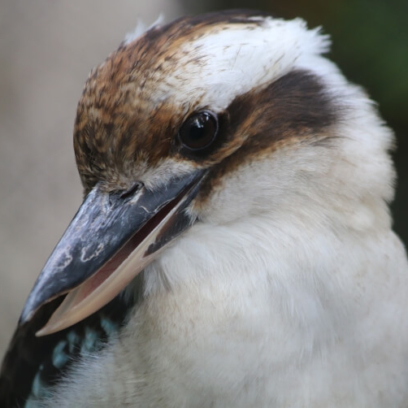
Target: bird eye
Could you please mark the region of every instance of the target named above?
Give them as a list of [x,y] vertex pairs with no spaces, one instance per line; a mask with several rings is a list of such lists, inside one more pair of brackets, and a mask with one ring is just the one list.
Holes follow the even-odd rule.
[[201,111],[191,116],[184,122],[179,131],[179,138],[184,147],[188,148],[190,150],[197,151],[208,147],[214,140],[218,131],[218,121],[216,116],[214,113],[207,111]]

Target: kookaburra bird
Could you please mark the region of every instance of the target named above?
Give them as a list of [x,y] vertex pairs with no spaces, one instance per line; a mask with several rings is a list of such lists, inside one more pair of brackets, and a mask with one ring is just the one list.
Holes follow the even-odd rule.
[[301,408],[406,408],[408,403],[408,268],[404,247],[392,230],[388,204],[393,197],[394,172],[389,153],[394,135],[383,123],[365,92],[345,79],[336,66],[322,55],[328,50],[329,40],[317,30],[308,30],[303,20],[286,21],[255,12],[234,11],[182,18],[127,37],[120,47],[91,73],[78,106],[74,137],[76,160],[85,191],[85,200],[46,264],[30,294],[1,370],[0,407],[197,408]]

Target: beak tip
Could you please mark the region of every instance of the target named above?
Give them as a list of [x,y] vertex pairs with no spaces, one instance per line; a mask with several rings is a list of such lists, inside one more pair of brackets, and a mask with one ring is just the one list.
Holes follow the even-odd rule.
[[43,295],[41,290],[35,285],[26,302],[24,306],[17,325],[21,326],[28,322],[32,319],[36,312],[39,307],[46,302]]
[[47,325],[43,327],[35,333],[35,337],[42,337],[53,333],[59,330],[59,328],[57,327],[48,327],[48,323]]
[[26,323],[32,318],[34,311],[31,305],[31,304],[30,300],[31,296],[27,301],[20,316],[18,323],[19,326],[21,326]]

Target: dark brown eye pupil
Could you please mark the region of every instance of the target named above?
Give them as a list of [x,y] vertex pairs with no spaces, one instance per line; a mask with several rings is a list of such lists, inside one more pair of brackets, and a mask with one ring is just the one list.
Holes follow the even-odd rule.
[[179,137],[183,146],[191,150],[200,150],[209,146],[214,140],[218,131],[218,122],[216,116],[211,112],[207,111],[203,111],[192,115],[184,122],[179,131]]

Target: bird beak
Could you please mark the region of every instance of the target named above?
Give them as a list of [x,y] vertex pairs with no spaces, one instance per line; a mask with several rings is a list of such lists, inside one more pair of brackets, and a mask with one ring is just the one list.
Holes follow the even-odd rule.
[[172,180],[162,187],[152,190],[142,187],[133,194],[110,193],[103,190],[101,185],[97,184],[89,193],[48,260],[37,280],[23,310],[20,320],[20,324],[27,322],[42,305],[62,295],[68,294],[43,329],[37,332],[37,336],[54,333],[70,326],[84,319],[101,308],[119,294],[132,280],[141,271],[163,250],[166,245],[192,224],[193,220],[187,213],[186,209],[196,195],[205,171],[197,170],[192,173]]

